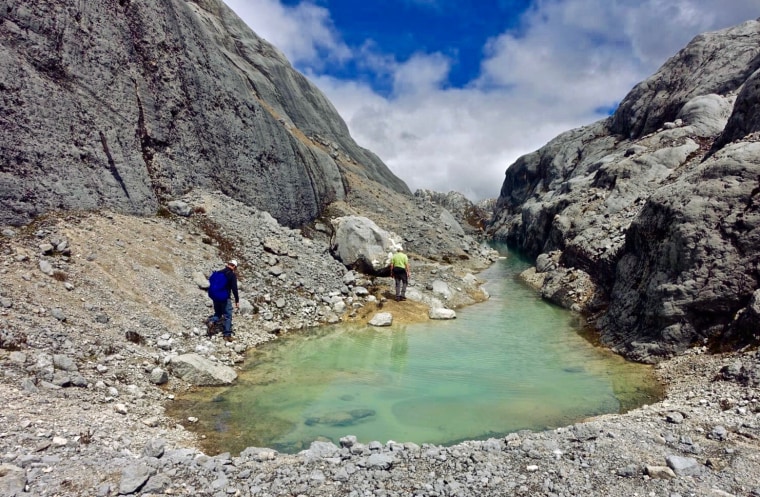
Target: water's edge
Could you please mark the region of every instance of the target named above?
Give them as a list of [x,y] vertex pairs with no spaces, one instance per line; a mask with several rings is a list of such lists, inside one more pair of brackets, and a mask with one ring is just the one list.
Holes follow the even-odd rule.
[[[525,429],[538,431],[576,422],[602,414],[619,413],[662,399],[664,388],[655,378],[652,367],[626,362],[623,358],[592,344],[581,330],[585,323],[577,316],[542,301],[537,319],[516,325],[518,330],[550,320],[549,331],[533,332],[523,341],[502,332],[500,321],[517,321],[519,317],[513,308],[498,308],[500,299],[506,298],[499,288],[505,285],[519,288],[518,296],[509,294],[519,308],[536,305],[537,293],[516,277],[522,267],[510,260],[511,273],[493,277],[493,267],[484,271],[491,300],[461,310],[455,326],[470,325],[481,333],[468,338],[465,328],[452,334],[445,332],[453,323],[428,323],[435,331],[412,325],[391,333],[395,343],[380,343],[380,371],[393,381],[396,367],[415,368],[407,359],[420,356],[419,348],[436,348],[428,344],[418,344],[418,338],[428,333],[435,333],[434,344],[458,339],[450,351],[442,350],[443,359],[435,358],[420,369],[441,368],[442,374],[463,375],[491,360],[503,360],[501,351],[521,347],[527,348],[503,364],[496,362],[496,370],[516,368],[501,375],[489,372],[471,381],[476,387],[492,381],[497,383],[497,396],[510,389],[515,390],[514,396],[493,399],[470,396],[471,385],[464,381],[461,391],[444,382],[444,387],[425,384],[406,398],[398,398],[396,392],[386,400],[383,392],[371,394],[382,397],[376,407],[368,408],[363,402],[372,388],[362,377],[357,386],[336,374],[322,371],[318,361],[305,373],[297,373],[295,367],[267,365],[280,348],[302,341],[306,359],[296,357],[296,363],[306,361],[319,350],[319,354],[328,355],[333,348],[341,346],[328,335],[342,333],[328,327],[295,332],[259,348],[246,359],[238,384],[232,388],[196,389],[181,396],[167,406],[167,413],[177,419],[200,418],[190,428],[202,437],[201,445],[207,453],[234,452],[250,446],[271,446],[281,452],[296,452],[307,447],[312,440],[337,440],[340,436],[360,434],[360,439],[383,440],[382,431],[363,433],[369,419],[402,416],[405,421],[395,427],[408,437],[389,435],[388,439],[451,445],[467,440],[490,438]],[[450,436],[444,440],[432,439],[415,440],[407,425],[428,424],[440,410],[447,412],[454,427],[442,426],[438,430]],[[269,386],[295,373],[302,375],[288,393],[270,395],[287,397],[261,411],[261,398]],[[485,329],[497,329],[494,358],[486,351],[474,349],[472,360],[457,368],[458,355],[469,352],[470,341],[481,341]],[[513,364],[535,354],[534,365],[546,362],[544,374],[556,374],[555,368],[562,369],[563,375],[550,379],[548,386],[535,385],[539,379],[526,377],[526,371],[534,372],[529,358],[527,366]],[[301,432],[305,426],[318,425],[317,435],[303,435],[304,441],[271,442],[277,432]],[[571,391],[580,398],[564,408],[567,412],[553,412],[552,398]],[[505,423],[499,429],[499,419],[516,418],[505,406],[516,406],[533,424]],[[312,383],[311,387],[334,391],[326,402],[301,391],[303,383]],[[519,392],[532,387],[546,396],[533,408]],[[597,377],[610,382],[610,394],[600,393],[601,400],[585,391],[597,387]],[[353,329],[350,340],[364,339],[377,343],[377,330],[362,338],[368,331]],[[545,335],[550,342],[550,350],[537,352],[529,349]],[[574,334],[555,333],[552,320],[574,328]],[[344,371],[354,367],[338,354],[331,360]],[[602,406],[585,411],[581,405],[588,396]],[[562,363],[579,346],[583,351],[573,364]],[[262,418],[269,416],[271,420],[262,424],[246,427],[251,417]],[[238,393],[247,388],[255,388],[258,392],[251,401]],[[464,424],[473,417],[482,424],[468,432]],[[581,386],[565,385],[566,377],[580,377]],[[369,352],[361,348],[343,353],[353,355]],[[402,390],[410,388],[408,378],[401,378]],[[455,428],[465,428],[464,436],[455,436]],[[425,437],[435,437],[434,431],[425,427]],[[381,357],[386,354],[396,357],[387,362]],[[349,408],[328,410],[343,403]],[[296,413],[293,418],[286,411],[292,408]],[[313,415],[303,417],[310,408]],[[493,316],[478,316],[488,312]]]

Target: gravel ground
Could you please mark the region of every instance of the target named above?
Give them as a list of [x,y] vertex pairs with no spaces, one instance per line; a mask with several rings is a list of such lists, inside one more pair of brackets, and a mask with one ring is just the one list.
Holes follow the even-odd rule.
[[[52,495],[374,496],[523,495],[760,496],[760,358],[754,350],[714,356],[699,349],[657,365],[656,372],[667,386],[665,400],[621,415],[607,415],[553,431],[515,433],[503,438],[468,442],[449,447],[387,441],[360,444],[347,433],[339,445],[317,441],[309,449],[293,456],[253,447],[240,454],[202,454],[190,420],[175,420],[165,415],[164,406],[191,385],[173,372],[172,360],[190,352],[233,371],[250,348],[290,331],[342,319],[369,320],[389,292],[389,280],[352,274],[330,256],[326,242],[277,225],[267,214],[236,205],[217,194],[198,194],[184,199],[192,214],[141,218],[102,213],[75,213],[44,218],[23,229],[4,229],[0,238],[0,395],[0,495]],[[241,294],[246,304],[235,318],[235,342],[206,337],[202,320],[210,311],[210,301],[199,287],[210,270],[218,268],[230,254],[241,260]],[[385,302],[384,311],[397,306],[399,319],[426,319],[424,300],[433,279],[447,281],[454,291],[450,307],[477,302],[477,282],[470,276],[488,263],[488,254],[453,268],[413,251],[420,300],[402,314],[399,303]]]

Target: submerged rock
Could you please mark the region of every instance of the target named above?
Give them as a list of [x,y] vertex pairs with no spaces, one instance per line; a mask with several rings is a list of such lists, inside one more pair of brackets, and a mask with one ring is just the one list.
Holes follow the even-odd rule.
[[393,321],[393,317],[391,313],[385,312],[381,312],[383,313],[378,313],[374,315],[368,324],[372,326],[381,327],[385,327],[391,325]]

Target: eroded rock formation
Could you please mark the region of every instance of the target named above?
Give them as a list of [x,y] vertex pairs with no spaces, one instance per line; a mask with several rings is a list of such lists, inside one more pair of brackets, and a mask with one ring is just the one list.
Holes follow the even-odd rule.
[[651,77],[633,88],[612,117],[562,134],[537,151],[522,157],[509,167],[489,230],[495,238],[505,240],[533,256],[557,261],[544,267],[543,292],[562,305],[578,307],[593,319],[603,343],[637,360],[652,361],[677,353],[698,342],[721,346],[757,343],[760,321],[753,306],[760,283],[760,119],[758,73],[760,66],[760,21],[749,21],[733,28],[698,36]]
[[255,35],[231,10],[218,0],[149,0],[145,1],[109,0],[94,2],[35,0],[20,2],[0,0],[0,133],[0,224],[23,224],[51,210],[105,208],[140,214],[154,214],[161,203],[196,187],[220,191],[235,199],[268,211],[281,222],[293,226],[315,219],[327,203],[344,198],[346,171],[409,196],[411,192],[374,154],[356,145],[334,108],[316,87],[294,69],[277,49]]

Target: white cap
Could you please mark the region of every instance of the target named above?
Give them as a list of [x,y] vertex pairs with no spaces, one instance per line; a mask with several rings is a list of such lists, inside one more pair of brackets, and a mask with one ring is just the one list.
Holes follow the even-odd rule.
[[228,260],[228,265],[232,265],[236,267],[238,266],[238,264],[237,260],[233,259],[232,258],[229,262]]

